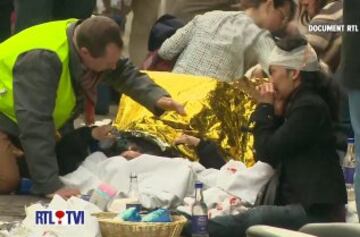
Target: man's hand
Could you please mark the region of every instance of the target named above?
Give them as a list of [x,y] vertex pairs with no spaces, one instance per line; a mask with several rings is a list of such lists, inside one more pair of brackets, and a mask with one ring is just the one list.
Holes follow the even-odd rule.
[[94,139],[99,140],[110,139],[114,139],[114,135],[111,134],[111,130],[114,128],[110,125],[104,125],[102,126],[96,127],[92,129],[91,134]]
[[200,139],[196,137],[184,134],[183,133],[180,137],[176,138],[174,142],[176,145],[181,144],[190,145],[188,146],[197,147],[199,145],[200,141]]
[[55,193],[47,195],[46,197],[51,198],[56,194],[62,197],[62,198],[66,200],[67,199],[73,196],[77,196],[81,194],[79,189],[73,188],[64,187],[60,189],[55,192]]
[[156,103],[156,105],[157,107],[166,111],[175,111],[179,114],[183,116],[186,116],[186,112],[185,111],[184,106],[173,100],[172,98],[168,97],[161,97]]

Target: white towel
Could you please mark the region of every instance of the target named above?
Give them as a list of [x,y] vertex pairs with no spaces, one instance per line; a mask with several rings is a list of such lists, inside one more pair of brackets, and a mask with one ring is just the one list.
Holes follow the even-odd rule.
[[238,197],[242,200],[252,204],[256,201],[257,196],[262,187],[267,183],[274,173],[274,171],[272,167],[266,163],[260,162],[261,161],[256,162],[254,166],[247,168],[243,163],[238,161],[231,160],[221,168],[220,173],[218,177],[216,187],[217,187],[234,196]]
[[200,172],[205,169],[202,166],[182,158],[167,158],[148,155],[144,154],[135,159],[129,161],[120,156],[108,158],[107,159],[103,153],[97,152],[89,156],[77,170],[60,178],[65,185],[80,188],[81,192],[85,193],[92,189],[96,188],[101,182],[109,184],[116,188],[119,192],[127,194],[129,187],[129,176],[131,172],[135,172],[138,176],[138,183],[141,202],[143,206],[147,208],[166,207],[174,207],[180,204],[184,198],[192,193],[195,180],[196,180],[196,172]]
[[129,176],[131,172],[137,173],[141,205],[147,208],[154,208],[158,207],[171,208],[176,207],[182,203],[185,197],[192,197],[194,192],[194,184],[197,179],[205,183],[205,189],[210,189],[205,197],[207,203],[211,205],[223,201],[223,199],[231,195],[252,204],[255,202],[257,195],[261,188],[269,179],[273,173],[271,166],[261,162],[257,162],[252,168],[246,168],[244,164],[238,161],[230,161],[219,170],[211,169],[206,169],[197,162],[191,162],[182,158],[167,158],[148,155],[144,154],[135,159],[129,161],[120,156],[108,158],[102,153],[96,152],[89,156],[76,171],[66,175],[60,178],[66,185],[80,188],[81,192],[85,193],[92,189],[96,188],[101,182],[109,184],[116,188],[119,192],[127,194],[129,187]]

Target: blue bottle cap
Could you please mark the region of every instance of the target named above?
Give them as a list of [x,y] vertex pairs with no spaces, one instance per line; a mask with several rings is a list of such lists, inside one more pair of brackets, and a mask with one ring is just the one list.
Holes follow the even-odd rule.
[[347,143],[354,144],[355,139],[353,138],[348,138],[347,141]]
[[203,183],[198,181],[195,183],[195,188],[203,188]]
[[26,178],[22,178],[20,182],[19,189],[17,193],[18,194],[27,195],[25,194],[30,194],[31,192],[32,185],[32,181],[30,179]]

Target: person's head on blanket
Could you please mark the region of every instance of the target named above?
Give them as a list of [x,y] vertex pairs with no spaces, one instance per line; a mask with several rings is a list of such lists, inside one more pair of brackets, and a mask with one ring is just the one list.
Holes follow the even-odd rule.
[[116,142],[113,143],[111,147],[102,150],[108,157],[120,155],[127,159],[132,159],[137,157],[143,154],[147,154],[166,157],[178,157],[180,156],[175,150],[168,147],[165,147],[158,143],[158,141],[154,138],[138,132],[119,132],[116,137]]

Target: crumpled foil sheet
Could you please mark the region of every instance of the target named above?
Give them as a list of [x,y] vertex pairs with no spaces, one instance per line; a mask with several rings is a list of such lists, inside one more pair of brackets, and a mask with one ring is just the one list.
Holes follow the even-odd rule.
[[250,131],[251,127],[249,123],[250,115],[254,111],[256,103],[256,95],[255,86],[259,84],[262,79],[250,80],[244,78],[234,81],[230,84],[206,77],[177,74],[165,72],[152,72],[146,71],[147,74],[158,84],[167,90],[175,100],[185,105],[187,116],[183,117],[173,112],[165,112],[161,117],[157,117],[124,94],[121,99],[117,116],[114,126],[118,129],[124,131],[131,131],[144,134],[144,136],[149,137],[156,138],[157,143],[161,145],[163,149],[174,147],[184,156],[192,160],[198,160],[193,148],[183,145],[173,146],[174,139],[178,137],[183,133],[190,135],[215,141],[226,158],[243,161],[247,166],[251,166],[254,162],[253,145],[253,137]]

